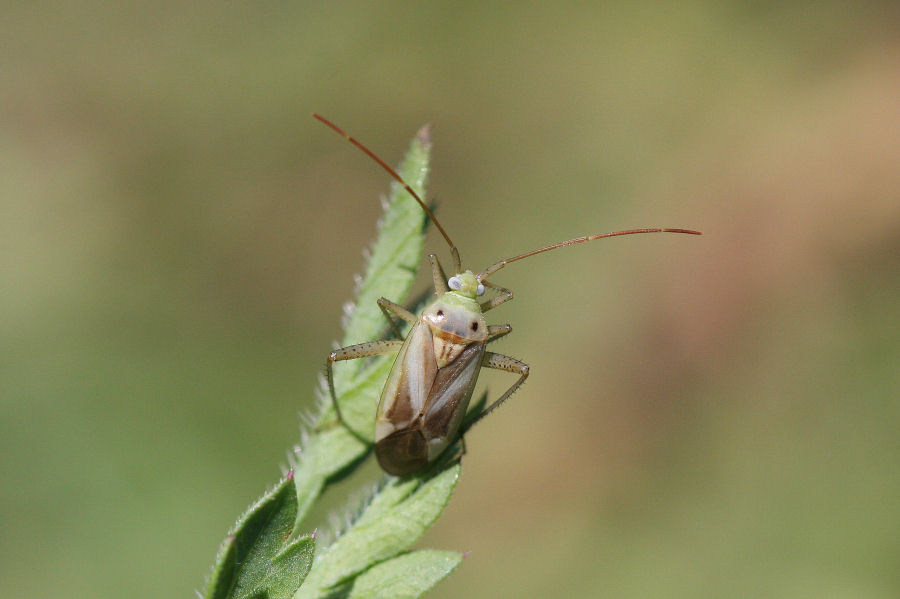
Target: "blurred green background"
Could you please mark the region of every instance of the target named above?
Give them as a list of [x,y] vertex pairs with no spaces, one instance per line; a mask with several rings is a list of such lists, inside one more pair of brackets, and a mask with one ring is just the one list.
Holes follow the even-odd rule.
[[[509,404],[470,433],[462,481],[448,509],[421,545],[472,551],[462,565],[431,597],[784,597],[891,598],[900,596],[900,46],[900,11],[896,2],[474,3],[347,2],[193,3],[5,3],[0,63],[0,597],[188,597],[201,586],[220,540],[239,513],[276,478],[299,434],[299,414],[311,409],[317,379],[374,228],[388,177],[362,155],[309,116],[313,110],[330,117],[396,165],[417,127],[431,121],[435,146],[430,196],[440,202],[440,216],[471,268],[573,235],[641,226],[693,227],[705,237],[646,236],[596,242],[510,266],[494,280],[517,291],[516,300],[490,315],[517,330],[497,348],[531,363],[533,376]],[[447,255],[442,240],[432,232],[427,247]],[[487,373],[494,392],[512,379]]]

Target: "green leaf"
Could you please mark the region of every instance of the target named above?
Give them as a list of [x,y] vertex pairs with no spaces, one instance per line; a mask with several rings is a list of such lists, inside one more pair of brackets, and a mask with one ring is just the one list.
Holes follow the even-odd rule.
[[[295,595],[294,599],[311,599],[329,597],[342,586],[353,585],[353,579],[374,565],[394,557],[414,544],[442,512],[459,479],[460,467],[455,463],[427,481],[393,479],[375,497],[357,521],[341,536],[317,557],[305,583]],[[435,583],[426,577],[419,581],[426,588]]]
[[[364,276],[356,295],[356,307],[345,328],[344,345],[368,341],[376,338],[385,325],[385,320],[376,303],[379,298],[391,296],[396,301],[401,301],[409,291],[423,257],[425,212],[403,187],[394,181],[391,187],[387,210],[379,226],[377,239],[373,245]],[[424,126],[417,134],[398,169],[398,173],[416,192],[424,200],[431,146],[429,135],[429,126]]]
[[304,581],[311,567],[315,546],[314,538],[310,535],[296,537],[293,531],[297,513],[297,497],[293,483],[293,477],[290,473],[273,489],[251,506],[230,531],[219,551],[205,594],[206,599],[264,599],[285,599],[291,597]]
[[[384,215],[379,225],[377,239],[372,245],[364,276],[357,288],[350,315],[345,324],[345,333],[341,343],[344,346],[378,339],[388,324],[376,302],[382,296],[401,304],[408,293],[423,260],[424,230],[427,219],[424,211],[407,191],[397,183],[393,183]],[[335,366],[334,381],[344,417],[359,434],[370,435],[373,427],[375,406],[394,356],[383,356],[370,360],[349,360]],[[431,146],[428,126],[419,131],[398,169],[398,173],[424,200]],[[333,421],[336,416],[328,400],[319,420],[320,424]]]
[[456,568],[464,557],[459,552],[431,550],[420,550],[405,554],[374,566],[357,578],[347,599],[415,599],[421,596]]
[[[357,287],[351,314],[345,324],[343,345],[376,340],[387,324],[377,304],[377,298],[387,297],[400,303],[408,293],[422,259],[426,213],[403,187],[393,184],[363,278]],[[329,479],[346,470],[365,456],[370,447],[349,431],[338,420],[328,393],[325,389],[320,399],[317,430],[304,444],[294,465],[298,497],[298,522],[303,519]],[[334,379],[343,415],[357,433],[365,437],[372,435],[375,411],[380,393],[392,365],[394,356],[384,356],[369,360],[351,360],[335,365]],[[397,171],[423,199],[431,147],[427,126],[419,130]]]
[[[405,479],[390,479],[373,497],[354,523],[314,560],[315,539],[311,536],[299,536],[302,520],[328,485],[351,471],[365,458],[371,448],[339,422],[326,391],[320,402],[314,427],[293,459],[293,474],[253,505],[236,524],[219,552],[205,595],[209,599],[281,599],[285,597],[367,597],[418,597],[458,565],[459,555],[447,552],[423,551],[404,554],[442,512],[459,478],[459,464],[434,464],[427,474]],[[421,262],[426,214],[404,188],[393,185],[365,273],[356,291],[355,306],[345,324],[344,345],[381,338],[388,325],[375,301],[381,296],[403,303]],[[362,436],[371,436],[376,403],[395,356],[384,356],[369,360],[345,361],[335,368],[335,383],[344,416]],[[421,129],[397,172],[423,197],[430,149],[426,128]]]
[[329,476],[340,469],[349,465],[354,460],[365,455],[367,447],[345,429],[341,427],[321,431],[307,439],[300,450],[300,454],[293,460],[298,501],[297,526],[304,519],[309,509],[323,491]]

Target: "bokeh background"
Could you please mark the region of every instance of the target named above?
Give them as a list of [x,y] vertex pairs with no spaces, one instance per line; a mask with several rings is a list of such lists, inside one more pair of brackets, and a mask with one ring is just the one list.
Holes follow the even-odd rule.
[[[220,540],[239,513],[277,477],[314,397],[313,388],[373,230],[388,177],[358,152],[309,116],[315,110],[333,119],[396,164],[418,126],[430,121],[435,144],[430,196],[440,202],[440,216],[473,269],[536,246],[580,234],[641,226],[694,227],[705,237],[644,236],[598,242],[509,266],[495,280],[517,291],[516,300],[491,314],[517,331],[497,349],[530,362],[533,376],[511,402],[470,434],[463,478],[448,510],[420,544],[471,552],[432,597],[784,597],[891,598],[900,596],[900,16],[896,2],[410,3],[393,2],[135,3],[93,2],[5,3],[0,28],[0,595],[4,597],[188,597],[201,586]],[[335,507],[365,481],[352,480],[327,497]],[[490,374],[484,380],[496,392],[510,377]],[[433,231],[427,248],[446,252]]]

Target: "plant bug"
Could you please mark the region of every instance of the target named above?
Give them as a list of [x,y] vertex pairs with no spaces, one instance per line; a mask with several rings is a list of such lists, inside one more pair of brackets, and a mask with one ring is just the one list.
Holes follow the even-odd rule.
[[[326,360],[326,374],[329,391],[338,419],[358,438],[365,440],[348,425],[341,414],[334,387],[333,363],[393,353],[397,355],[380,397],[375,416],[374,452],[382,469],[391,474],[405,476],[421,471],[438,457],[461,434],[469,403],[481,368],[490,368],[518,374],[518,378],[504,393],[467,422],[466,430],[498,407],[518,389],[529,375],[529,365],[512,357],[486,350],[486,345],[512,332],[511,325],[488,325],[483,314],[512,299],[513,291],[494,284],[486,279],[508,264],[546,251],[609,237],[645,233],[679,233],[699,235],[699,231],[668,228],[643,228],[584,236],[556,243],[499,261],[477,274],[462,268],[459,251],[430,209],[398,173],[360,142],[320,115],[314,114],[316,118],[368,155],[395,179],[419,204],[447,242],[454,264],[454,275],[447,278],[436,254],[429,254],[436,299],[427,306],[420,317],[384,297],[377,302],[394,333],[402,337],[394,316],[412,326],[404,339],[382,340],[351,345],[332,351]],[[490,300],[478,301],[488,288],[496,293]]]

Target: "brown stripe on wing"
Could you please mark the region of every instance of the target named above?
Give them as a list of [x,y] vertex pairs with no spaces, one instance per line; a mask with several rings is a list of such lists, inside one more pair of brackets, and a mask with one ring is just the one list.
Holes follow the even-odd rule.
[[408,379],[408,370],[402,369],[398,376],[398,382],[396,394],[396,398],[391,402],[388,408],[383,415],[386,420],[393,423],[406,423],[411,421],[414,415],[410,395]]

